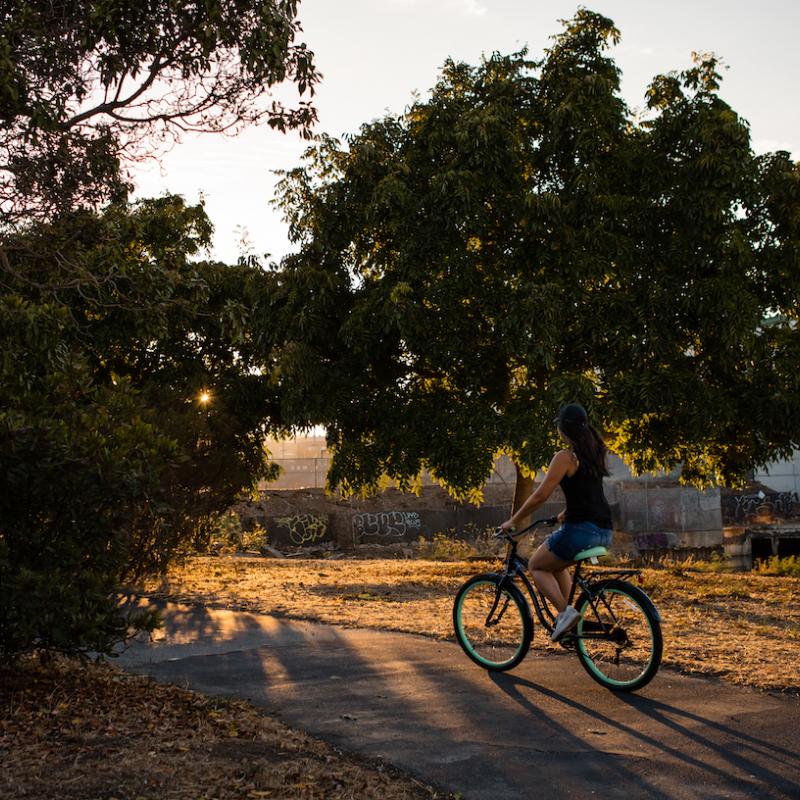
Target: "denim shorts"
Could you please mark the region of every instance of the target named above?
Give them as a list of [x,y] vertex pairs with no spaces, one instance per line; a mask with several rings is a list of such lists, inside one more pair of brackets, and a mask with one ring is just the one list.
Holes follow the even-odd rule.
[[548,536],[544,543],[555,556],[565,561],[572,561],[577,553],[590,548],[600,546],[606,547],[611,543],[612,529],[601,528],[593,522],[585,521],[583,522],[563,523],[561,527]]

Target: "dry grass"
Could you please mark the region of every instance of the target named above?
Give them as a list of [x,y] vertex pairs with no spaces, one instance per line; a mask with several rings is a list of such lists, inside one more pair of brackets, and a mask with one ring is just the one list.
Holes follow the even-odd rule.
[[[141,588],[152,596],[344,625],[410,632],[441,638],[452,638],[451,615],[452,601],[458,587],[469,575],[496,568],[497,562],[440,562],[401,560],[267,560],[259,558],[227,558],[197,557],[171,570],[165,578],[148,582]],[[700,573],[679,568],[643,570],[643,587],[657,603],[663,619],[665,640],[664,663],[686,672],[717,675],[730,682],[770,690],[800,692],[800,579],[750,574]],[[540,635],[534,645],[551,647]]]
[[257,800],[267,798],[309,800],[429,800],[444,796],[394,769],[374,766],[344,754],[267,716],[245,702],[215,699],[120,672],[107,665],[81,665],[59,660],[46,667],[30,661],[0,673],[0,797],[17,800]]

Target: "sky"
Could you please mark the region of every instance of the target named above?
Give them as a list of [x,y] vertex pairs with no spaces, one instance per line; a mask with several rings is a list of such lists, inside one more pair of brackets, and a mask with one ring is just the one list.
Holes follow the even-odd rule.
[[[476,64],[483,53],[516,51],[527,44],[532,58],[539,58],[561,26],[558,20],[573,17],[579,3],[559,0],[301,0],[298,14],[304,29],[299,39],[309,46],[324,77],[313,100],[320,116],[315,131],[339,137],[388,112],[401,114],[416,90],[425,98],[447,57]],[[621,43],[610,52],[622,70],[622,95],[631,108],[643,107],[646,88],[654,74],[690,67],[692,51],[715,52],[725,63],[721,95],[750,124],[754,151],[760,153],[783,148],[800,160],[800,46],[800,0],[669,0],[585,0],[586,6],[611,18],[622,33]],[[271,206],[276,178],[272,171],[296,166],[306,145],[296,134],[282,134],[263,126],[249,129],[235,138],[213,135],[189,136],[162,157],[160,165],[141,165],[133,175],[138,198],[176,192],[192,203],[202,196],[215,231],[211,256],[233,264],[242,252],[241,241],[246,230],[250,252],[278,259],[292,250],[280,212]]]

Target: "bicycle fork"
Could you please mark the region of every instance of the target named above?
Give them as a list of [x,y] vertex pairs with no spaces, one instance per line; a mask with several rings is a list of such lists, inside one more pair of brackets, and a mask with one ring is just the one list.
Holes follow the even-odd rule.
[[489,628],[498,625],[507,609],[511,599],[507,594],[502,608],[496,618],[492,621],[492,617],[499,604],[503,586],[502,580],[497,586],[494,602],[487,616],[485,623],[485,627]]

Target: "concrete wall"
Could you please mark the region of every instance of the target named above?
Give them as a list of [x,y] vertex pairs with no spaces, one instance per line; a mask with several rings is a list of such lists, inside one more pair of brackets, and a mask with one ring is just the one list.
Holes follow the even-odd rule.
[[605,492],[610,504],[616,529],[629,535],[634,546],[639,550],[659,549],[666,547],[714,547],[722,544],[722,519],[719,488],[703,491],[662,480],[616,481],[612,479],[606,482]]
[[[496,525],[509,517],[516,475],[513,463],[505,455],[497,461],[493,475],[487,483],[487,504],[479,508],[440,500],[429,507],[423,497],[394,506],[385,502],[337,503],[323,513],[313,504],[306,509],[299,500],[282,514],[262,513],[260,522],[270,533],[270,540],[277,545],[292,545],[331,541],[344,547],[372,543],[409,542],[421,537],[430,538],[434,533],[452,531],[462,534],[471,527],[484,528]],[[669,475],[635,477],[619,456],[609,454],[610,475],[605,481],[605,492],[611,506],[615,530],[615,550],[635,552],[671,548],[704,548],[721,546],[723,522],[719,490],[698,491],[677,483],[679,469]],[[325,456],[292,458],[298,450],[289,449],[275,453],[285,470],[280,478],[263,490],[323,487],[329,462]],[[535,513],[536,518],[556,515],[564,506],[563,495],[557,489],[548,502]],[[794,463],[775,472],[774,478],[786,481],[790,468],[792,480],[800,479],[800,462]],[[423,486],[430,487],[430,478],[424,475]],[[425,488],[429,492],[442,493],[439,489]],[[319,440],[314,445],[322,453]]]
[[251,524],[257,522],[267,531],[269,543],[276,546],[311,546],[334,540],[329,515],[323,513],[298,511],[277,516],[258,515],[251,518]]
[[337,506],[330,513],[304,510],[301,500],[294,508],[284,507],[279,514],[259,505],[241,504],[236,508],[246,529],[258,524],[267,531],[269,543],[279,548],[319,545],[330,542],[347,549],[363,544],[386,544],[414,542],[421,537],[430,540],[436,533],[445,532],[464,537],[473,536],[488,528],[495,527],[508,518],[511,510],[511,504],[478,507],[457,505],[448,509],[366,508]]
[[777,492],[795,493],[800,494],[800,451],[795,451],[793,458],[790,460],[774,462],[767,468],[756,471],[754,475],[754,480],[767,486]]
[[510,504],[506,506],[459,507],[453,510],[420,509],[419,511],[393,511],[359,512],[350,515],[352,538],[352,545],[414,541],[419,538],[431,539],[435,533],[448,532],[461,536],[478,533],[486,528],[495,527],[509,518]]

